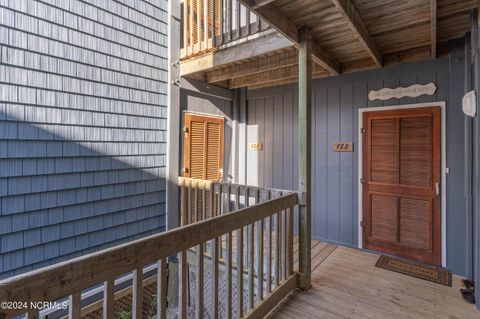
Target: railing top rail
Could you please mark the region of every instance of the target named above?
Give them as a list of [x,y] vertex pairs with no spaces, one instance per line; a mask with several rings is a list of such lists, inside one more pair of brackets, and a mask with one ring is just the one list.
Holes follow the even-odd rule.
[[[294,192],[268,201],[223,215],[151,236],[98,252],[87,255],[0,281],[0,300],[22,301],[27,302],[40,300],[45,301],[54,301],[78,292],[102,282],[152,263],[210,240],[248,225],[298,204],[298,196]],[[14,310],[2,310],[5,315],[9,316],[22,313],[22,311]]]
[[301,195],[301,192],[291,190],[263,187],[232,183],[206,180],[184,177],[178,177],[178,185],[181,186],[190,187],[205,190],[210,190],[212,186],[215,187],[215,185],[229,186],[232,190],[240,189],[240,195],[246,195],[247,188],[252,196],[259,191],[268,191],[281,195],[294,193],[300,195]]

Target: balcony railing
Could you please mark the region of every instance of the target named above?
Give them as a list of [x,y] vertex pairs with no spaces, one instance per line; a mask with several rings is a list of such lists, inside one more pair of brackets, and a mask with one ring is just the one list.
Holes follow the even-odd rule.
[[[285,296],[297,287],[298,270],[294,269],[294,212],[299,204],[299,195],[294,192],[180,178],[179,182],[182,190],[182,226],[176,229],[27,273],[0,282],[0,301],[21,301],[25,307],[0,310],[0,318],[9,318],[19,315],[26,315],[29,319],[43,317],[52,311],[38,311],[30,302],[57,302],[68,306],[63,316],[70,318],[82,318],[100,307],[103,318],[127,317],[132,318],[262,318]],[[130,296],[128,307],[120,307],[117,300],[126,295]],[[96,308],[88,304],[87,295],[91,296],[96,291]],[[119,282],[127,283],[127,287],[119,287]],[[62,317],[61,312],[54,317]]]
[[268,25],[237,0],[183,0],[183,33],[181,57],[185,58],[204,53],[213,50],[222,45],[228,44],[259,32],[268,29]]

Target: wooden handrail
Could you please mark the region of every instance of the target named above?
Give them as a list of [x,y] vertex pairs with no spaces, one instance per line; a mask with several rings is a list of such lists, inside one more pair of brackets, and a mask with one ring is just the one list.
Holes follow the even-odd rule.
[[[141,282],[139,273],[145,265],[151,264],[168,257],[215,239],[223,235],[253,224],[266,218],[283,211],[290,210],[290,219],[293,215],[292,207],[298,204],[298,196],[294,192],[274,199],[219,216],[162,233],[144,238],[115,247],[87,255],[0,281],[0,301],[20,301],[24,302],[53,301],[72,295],[78,297],[78,293],[95,285],[110,281],[115,277],[137,270],[137,282]],[[0,319],[24,313],[27,311],[0,309]],[[290,237],[293,233],[293,223],[292,225]]]

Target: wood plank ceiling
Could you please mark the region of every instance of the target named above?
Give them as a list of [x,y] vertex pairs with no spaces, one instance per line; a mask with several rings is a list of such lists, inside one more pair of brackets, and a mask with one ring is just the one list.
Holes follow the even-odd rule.
[[448,41],[455,38],[462,38],[470,29],[470,10],[479,7],[480,0],[268,0],[241,0],[242,3],[254,11],[273,27],[293,42],[292,47],[257,56],[234,63],[196,74],[195,77],[229,88],[243,87],[256,88],[293,82],[297,81],[297,52],[295,45],[298,40],[298,27],[309,26],[314,42],[314,77],[324,77],[381,67],[386,65],[432,58],[443,55],[448,51]]

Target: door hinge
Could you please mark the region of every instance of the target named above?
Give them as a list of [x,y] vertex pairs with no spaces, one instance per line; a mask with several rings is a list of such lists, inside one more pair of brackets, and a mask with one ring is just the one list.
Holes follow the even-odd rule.
[[185,133],[188,133],[188,127],[185,126],[183,129],[184,134]]
[[184,174],[188,174],[189,172],[188,168],[184,167],[182,170],[183,175]]
[[362,219],[362,221],[360,221],[360,226],[363,228],[365,228],[365,223]]
[[366,132],[366,128],[361,128],[360,130],[362,134],[365,134]]
[[365,184],[365,179],[364,178],[360,178],[360,182],[361,184]]

